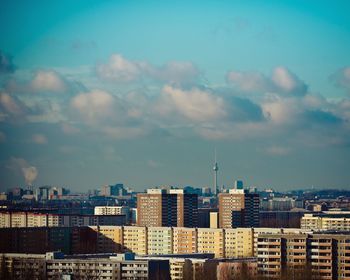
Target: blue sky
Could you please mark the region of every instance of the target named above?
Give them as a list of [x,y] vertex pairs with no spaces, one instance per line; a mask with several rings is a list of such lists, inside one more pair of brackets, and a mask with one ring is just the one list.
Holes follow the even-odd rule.
[[212,186],[212,167],[214,146],[218,151],[220,174],[220,185],[232,186],[234,180],[241,179],[248,185],[286,189],[312,186],[348,188],[350,176],[347,171],[350,161],[349,137],[350,133],[350,22],[348,1],[162,1],[35,1],[1,1],[0,6],[0,184],[1,190],[28,183],[67,186],[81,191],[120,181],[136,189],[159,185],[175,185]]

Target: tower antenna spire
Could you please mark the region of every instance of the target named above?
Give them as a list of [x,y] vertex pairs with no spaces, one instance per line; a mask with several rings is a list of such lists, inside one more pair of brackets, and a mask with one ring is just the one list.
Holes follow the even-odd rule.
[[215,160],[213,168],[214,172],[214,194],[217,195],[218,193],[218,182],[217,182],[218,180],[217,175],[218,170],[217,157],[217,153],[216,148],[215,146],[214,153],[214,162]]

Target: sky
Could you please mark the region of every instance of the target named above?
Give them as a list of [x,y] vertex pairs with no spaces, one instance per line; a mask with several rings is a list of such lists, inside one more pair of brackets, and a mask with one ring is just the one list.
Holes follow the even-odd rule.
[[75,191],[85,191],[109,184],[122,183],[136,190],[163,185],[204,187],[213,185],[214,148],[217,152],[219,186],[232,187],[235,180],[243,180],[246,186],[284,190],[313,187],[350,189],[350,32],[349,1],[99,1],[95,0],[25,1],[1,0],[0,5],[0,192],[15,187],[50,185],[68,187]]

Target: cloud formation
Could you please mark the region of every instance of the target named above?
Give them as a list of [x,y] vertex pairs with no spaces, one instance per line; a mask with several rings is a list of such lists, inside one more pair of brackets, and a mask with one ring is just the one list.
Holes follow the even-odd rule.
[[9,94],[5,92],[0,92],[0,121],[5,120],[12,120],[17,119],[24,116],[27,111],[28,111],[24,103],[19,100],[16,96],[12,96]]
[[117,115],[125,111],[118,101],[116,97],[105,91],[99,90],[89,92],[80,94],[73,97],[70,103],[72,113],[78,116],[82,120],[87,123],[91,124],[95,124],[104,121],[109,121],[113,119]]
[[189,90],[185,90],[178,88],[170,86],[165,86],[162,91],[160,102],[158,105],[158,107],[162,114],[170,114],[175,111],[177,113],[192,121],[198,122],[213,121],[222,119],[227,116],[227,109],[224,101],[222,98],[208,92],[195,88]]
[[266,93],[268,92],[285,94],[290,95],[305,95],[308,89],[306,84],[294,74],[289,70],[285,67],[281,66],[274,68],[270,78],[261,73],[257,72],[252,72],[232,71],[228,72],[226,77],[227,81],[237,87],[239,90],[247,92],[259,92]]
[[107,81],[118,82],[133,82],[141,80],[149,79],[162,82],[181,84],[186,84],[194,82],[199,76],[199,70],[191,62],[173,61],[168,62],[162,66],[156,66],[144,61],[134,61],[128,60],[119,54],[112,54],[107,63],[103,63],[96,65],[96,72],[99,78]]
[[36,72],[34,77],[31,83],[32,90],[35,92],[39,91],[40,92],[64,92],[67,88],[65,82],[61,76],[56,72],[51,70],[41,70],[37,72]]
[[[344,137],[349,134],[349,105],[347,100],[332,102],[321,96],[309,93],[307,84],[285,66],[275,67],[269,76],[256,71],[249,72],[231,71],[227,73],[226,79],[234,88],[228,86],[220,87],[203,86],[198,79],[200,72],[191,62],[169,62],[161,66],[155,66],[147,62],[128,60],[119,54],[113,54],[107,63],[95,65],[96,74],[100,79],[117,82],[109,86],[99,80],[96,89],[72,90],[72,82],[59,73],[51,70],[39,70],[24,83],[21,91],[9,85],[0,95],[0,121],[20,119],[25,122],[47,122],[58,123],[64,135],[78,135],[84,132],[89,132],[101,135],[107,139],[129,139],[157,133],[164,135],[193,135],[208,139],[228,139],[271,138],[283,135],[291,141],[304,133],[309,133],[319,137],[325,135],[327,129]],[[142,80],[148,80],[148,83],[130,92],[121,83],[137,84]],[[36,135],[31,141],[40,144],[47,144],[47,138]],[[341,84],[346,86],[347,70],[343,69],[340,73]],[[27,95],[21,93],[26,90],[37,94]],[[54,94],[59,92],[71,92],[69,94]]]

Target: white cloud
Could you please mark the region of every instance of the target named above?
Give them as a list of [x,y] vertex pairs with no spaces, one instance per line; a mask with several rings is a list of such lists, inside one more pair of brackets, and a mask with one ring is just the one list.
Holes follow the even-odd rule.
[[162,95],[160,101],[157,105],[159,111],[164,114],[175,110],[176,112],[192,121],[198,122],[213,121],[221,119],[227,116],[225,101],[220,97],[218,97],[208,92],[195,88],[188,90],[184,90],[179,88],[175,88],[171,86],[165,86],[162,91]]
[[287,93],[293,93],[299,95],[303,95],[307,92],[307,87],[304,82],[303,82],[295,75],[286,68],[284,67],[276,67],[273,72],[272,76],[272,80],[277,87],[283,91]]
[[110,120],[117,116],[115,115],[122,112],[118,112],[117,110],[123,110],[122,106],[116,102],[116,97],[104,91],[100,90],[95,90],[90,92],[77,95],[72,99],[70,103],[71,111],[75,114],[79,116],[84,122],[91,124],[97,124],[103,121]]
[[164,65],[159,67],[143,61],[134,61],[128,60],[119,54],[113,54],[105,64],[98,64],[96,67],[96,72],[99,77],[104,80],[118,82],[134,82],[143,79],[149,79],[163,82],[181,84],[187,84],[196,80],[199,75],[199,70],[191,62],[181,61],[172,61],[168,62]]
[[99,77],[103,79],[112,81],[121,82],[129,82],[138,79],[140,74],[140,65],[137,63],[129,61],[119,54],[112,54],[107,64],[100,64],[96,66],[96,71]]
[[4,114],[14,116],[20,116],[24,114],[26,110],[25,109],[22,103],[15,97],[8,94],[8,93],[3,92],[1,93],[0,94],[0,110],[3,111]]
[[228,82],[233,84],[239,89],[243,91],[252,92],[258,92],[265,93],[269,92],[289,94],[302,96],[306,94],[307,90],[306,84],[302,81],[294,74],[285,67],[281,66],[274,68],[271,77],[268,77],[261,73],[257,72],[250,72],[232,71],[228,72],[226,77]]
[[234,71],[230,71],[227,75],[227,80],[231,83],[235,84],[238,88],[244,91],[252,92],[257,91],[270,91],[274,88],[270,80],[262,74],[258,72],[250,72]]
[[63,92],[67,89],[65,83],[63,79],[57,72],[50,70],[39,70],[35,75],[32,81],[31,82],[31,86],[33,91],[46,92],[46,91],[51,92]]
[[270,120],[276,124],[284,124],[289,123],[289,124],[293,123],[297,121],[296,116],[302,112],[303,110],[298,99],[292,98],[281,98],[277,97],[277,98],[268,101],[262,104],[263,111],[266,118]]
[[33,143],[41,145],[43,144],[47,144],[48,142],[47,137],[45,135],[41,134],[34,134],[33,133],[32,138]]

